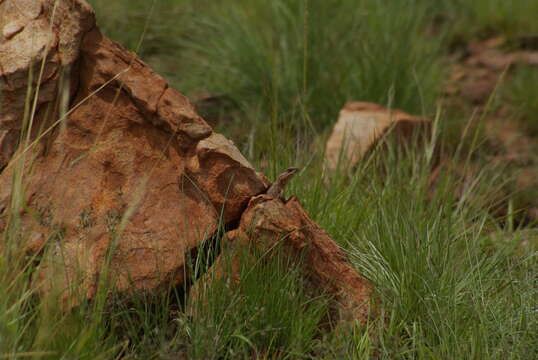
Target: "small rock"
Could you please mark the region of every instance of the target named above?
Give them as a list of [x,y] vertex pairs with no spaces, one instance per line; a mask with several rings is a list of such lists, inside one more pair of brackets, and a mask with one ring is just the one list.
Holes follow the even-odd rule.
[[415,130],[420,127],[431,122],[427,119],[410,115],[402,111],[393,109],[388,109],[374,103],[362,102],[350,102],[340,111],[340,115],[326,144],[325,161],[326,168],[332,171],[336,169],[341,158],[345,159],[346,167],[354,167],[358,162],[383,134],[389,130],[391,126],[395,125],[398,133],[407,137]]

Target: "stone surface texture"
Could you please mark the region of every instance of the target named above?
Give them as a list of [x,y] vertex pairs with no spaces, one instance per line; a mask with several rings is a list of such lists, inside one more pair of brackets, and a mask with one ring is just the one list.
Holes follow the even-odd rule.
[[351,102],[346,104],[340,112],[339,117],[326,144],[325,161],[326,170],[333,171],[337,168],[340,161],[342,166],[349,168],[355,166],[358,162],[391,127],[395,125],[395,131],[399,134],[407,137],[415,130],[425,125],[429,124],[429,120],[419,117],[410,115],[402,111],[393,109],[388,109],[374,103],[362,102]]
[[[110,260],[111,274],[119,291],[149,289],[171,282],[180,283],[184,276],[185,254],[216,232],[221,216],[227,221],[238,219],[251,197],[264,191],[268,184],[264,177],[258,174],[229,140],[216,133],[198,116],[187,99],[167,85],[166,81],[125,48],[101,35],[95,24],[93,10],[83,1],[7,0],[0,3],[1,29],[5,29],[0,49],[2,112],[0,116],[0,145],[4,170],[0,176],[0,227],[5,226],[12,196],[11,180],[19,162],[25,161],[25,206],[21,212],[26,247],[29,253],[43,253],[36,279],[44,291],[53,287],[59,291],[78,286],[84,297],[94,297],[103,264]],[[29,69],[42,66],[43,60],[45,72],[39,79],[40,86],[34,121],[34,129],[45,129],[59,116],[57,100],[63,93],[69,96],[70,112],[66,119],[33,146],[17,145],[18,136],[23,126],[25,94],[29,85]],[[15,32],[14,20],[25,25]],[[69,81],[62,80],[68,72],[72,75]]]

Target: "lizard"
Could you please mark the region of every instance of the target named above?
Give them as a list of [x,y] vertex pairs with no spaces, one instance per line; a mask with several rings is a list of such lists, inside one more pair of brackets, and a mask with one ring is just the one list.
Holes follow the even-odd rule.
[[276,199],[280,199],[283,200],[283,193],[286,186],[294,175],[300,170],[299,168],[291,167],[283,172],[279,175],[274,183],[270,186],[266,192],[266,194],[271,196]]

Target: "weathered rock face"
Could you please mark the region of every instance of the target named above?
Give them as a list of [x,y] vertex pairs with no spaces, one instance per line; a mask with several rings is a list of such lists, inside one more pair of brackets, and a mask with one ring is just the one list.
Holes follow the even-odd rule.
[[15,150],[19,135],[18,131],[0,130],[0,169],[2,169],[8,162]]
[[[79,55],[79,49],[82,38],[95,24],[93,12],[85,1],[65,1],[7,0],[0,2],[0,145],[2,152],[0,159],[0,168],[4,167],[15,149],[23,121],[22,117],[27,100],[26,95],[29,83],[35,86],[39,83],[40,88],[36,101],[38,110],[34,118],[44,120],[46,110],[59,106],[54,101],[57,97],[63,69],[68,69],[74,65]],[[73,81],[78,80],[74,76]]]
[[339,118],[326,144],[325,159],[326,168],[332,172],[336,169],[341,159],[343,160],[346,168],[355,166],[364,155],[375,143],[380,138],[394,125],[396,127],[395,131],[404,136],[408,136],[415,130],[420,127],[429,123],[427,119],[409,115],[399,110],[387,109],[377,104],[365,102],[351,102],[346,104],[340,112]]
[[[58,118],[58,97],[66,93],[62,86],[68,84],[70,112],[66,119],[26,154],[28,172],[25,177],[27,203],[21,215],[27,251],[35,253],[46,247],[37,276],[45,291],[53,285],[59,291],[78,286],[84,297],[93,297],[108,251],[114,249],[110,262],[111,274],[119,291],[155,288],[170,281],[180,283],[184,273],[184,255],[216,232],[221,213],[224,221],[237,219],[251,197],[264,191],[268,184],[263,176],[258,175],[229,140],[214,132],[195,112],[185,97],[169,87],[165,81],[125,48],[101,35],[95,25],[93,11],[84,1],[24,0],[7,0],[0,3],[1,25],[4,36],[0,45],[0,60],[2,104],[0,142],[3,162],[7,162],[15,150],[17,137],[23,125],[24,102],[29,69],[45,59],[45,75],[41,78],[34,129],[47,125],[46,112],[54,120]],[[0,177],[0,227],[5,226],[11,195],[12,176],[24,150],[22,145]],[[61,81],[62,76],[70,67],[71,81]],[[129,219],[122,226],[122,216],[130,212]]]

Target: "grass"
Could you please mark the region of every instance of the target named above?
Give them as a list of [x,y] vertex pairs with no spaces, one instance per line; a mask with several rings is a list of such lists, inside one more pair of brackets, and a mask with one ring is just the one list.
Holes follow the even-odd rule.
[[[254,249],[250,252],[240,248],[236,253],[241,264],[239,272],[241,282],[237,284],[230,276],[218,280],[213,276],[205,277],[212,280],[209,284],[201,285],[201,295],[191,307],[195,316],[181,317],[177,320],[184,324],[183,331],[190,343],[187,347],[190,358],[206,359],[231,358],[247,358],[253,354],[258,358],[287,358],[308,357],[320,333],[319,325],[327,314],[327,302],[324,297],[312,298],[305,292],[304,280],[301,276],[300,265],[285,256],[283,250],[277,251],[278,256],[270,256]],[[226,256],[223,262],[224,268],[231,272],[232,256]]]
[[509,103],[515,107],[516,116],[528,131],[528,133],[534,136],[538,136],[538,72],[533,67],[523,67],[517,69],[509,84],[507,86],[505,90],[505,97]]
[[[261,144],[270,149],[275,136],[287,136],[290,141],[298,135],[307,143],[310,134],[322,131],[334,120],[334,116],[345,102],[353,100],[373,101],[417,113],[432,114],[439,90],[442,68],[438,58],[442,41],[423,35],[431,6],[425,1],[394,2],[364,1],[358,6],[354,1],[294,1],[278,0],[270,2],[242,0],[231,6],[227,3],[203,2],[162,2],[158,27],[149,26],[146,36],[150,37],[159,29],[169,35],[165,41],[144,41],[150,44],[165,60],[172,54],[174,67],[179,70],[169,77],[172,84],[189,95],[203,90],[215,95],[227,94],[239,108],[238,116],[225,124],[228,131],[236,134],[235,140],[245,152],[258,156],[265,151],[250,148],[252,143]],[[121,29],[125,20],[117,21],[116,15],[106,16],[111,11],[107,8],[102,19],[105,32],[115,26],[112,37],[129,44],[134,48],[135,41],[128,38]],[[151,6],[133,6],[118,2],[113,10],[115,14],[128,14],[121,19],[139,16]],[[170,73],[162,65],[144,44],[140,54],[165,75]],[[242,130],[245,120],[251,125],[250,133]],[[126,34],[141,34],[144,30],[138,27]],[[103,1],[96,0],[97,10],[104,8]],[[410,37],[421,40],[409,42]]]
[[186,0],[155,0],[147,1],[141,0],[123,1],[89,0],[97,15],[98,24],[102,32],[107,35],[112,34],[112,38],[131,50],[136,52],[155,69],[158,73],[167,78],[174,87],[178,88],[182,87],[184,74],[187,70],[178,60],[182,58],[184,49],[182,43],[189,34],[194,31],[194,22],[190,18],[193,14],[194,1]]
[[437,190],[434,199],[428,198],[424,158],[398,159],[408,164],[391,163],[390,168],[399,170],[384,172],[382,180],[371,181],[372,171],[367,172],[368,181],[362,184],[365,190],[356,189],[356,196],[350,202],[363,211],[363,218],[356,216],[361,210],[350,211],[346,220],[356,225],[335,238],[345,239],[349,245],[357,267],[375,283],[382,297],[388,323],[380,335],[380,355],[384,358],[423,358],[446,359],[460,358],[493,359],[526,357],[526,352],[533,350],[532,334],[536,326],[525,319],[533,310],[532,295],[524,289],[532,289],[532,256],[512,257],[517,243],[493,249],[488,239],[494,231],[502,231],[483,209],[488,206],[477,198],[493,199],[491,192],[499,181],[490,175],[494,173],[483,169],[482,179],[469,189],[466,196],[456,200],[454,196],[455,184],[448,173]]
[[[333,122],[335,115],[344,103],[351,100],[373,101],[404,109],[411,112],[430,113],[433,108],[442,72],[436,56],[439,52],[439,42],[423,35],[428,8],[421,3],[365,1],[359,4],[349,1],[273,1],[269,4],[265,2],[244,0],[235,2],[233,7],[223,2],[201,6],[198,13],[196,31],[186,42],[191,79],[185,79],[186,84],[195,84],[183,89],[188,92],[200,85],[197,79],[205,77],[204,88],[211,93],[228,95],[239,105],[243,114],[235,122],[225,124],[226,128],[241,126],[246,120],[251,126],[249,142],[272,148],[272,138],[288,134],[289,141],[300,137],[302,142],[308,142],[309,134],[320,132]],[[421,40],[413,42],[407,41],[410,36]],[[255,149],[243,148],[246,152],[256,153]],[[244,146],[244,139],[238,138],[240,145]]]
[[474,22],[476,25],[472,27],[467,27],[466,31],[468,35],[481,35],[483,36],[498,33],[503,34],[512,40],[525,36],[536,36],[538,33],[538,26],[535,20],[534,14],[538,13],[538,2],[534,0],[508,2],[500,0],[479,0],[474,2],[461,1],[458,5],[462,7],[463,13],[466,18],[461,22],[462,28],[464,23]]
[[[282,253],[265,261],[242,261],[240,284],[216,279],[203,289],[201,301],[192,302],[183,288],[171,288],[163,293],[122,297],[103,283],[96,300],[67,312],[59,306],[58,294],[41,295],[31,286],[39,259],[23,252],[24,233],[17,219],[24,202],[25,173],[20,166],[14,177],[12,206],[0,219],[9,216],[9,225],[2,235],[0,265],[0,334],[0,358],[81,359],[254,359],[537,359],[538,301],[536,248],[522,240],[538,236],[537,230],[518,224],[503,192],[507,174],[493,166],[484,166],[462,178],[462,173],[474,166],[474,160],[485,156],[476,145],[484,139],[469,132],[458,147],[444,147],[449,135],[445,128],[455,120],[439,112],[437,130],[429,141],[400,144],[390,138],[349,174],[344,168],[326,183],[321,179],[324,137],[343,103],[350,100],[374,101],[414,113],[434,116],[442,82],[448,36],[459,30],[459,22],[443,24],[435,37],[431,34],[432,13],[456,17],[469,26],[465,36],[474,36],[490,28],[510,36],[534,32],[529,10],[535,2],[475,1],[455,7],[453,2],[407,1],[283,1],[240,0],[227,3],[204,1],[92,1],[104,32],[139,53],[178,89],[192,94],[199,90],[228,95],[237,106],[237,117],[219,125],[220,130],[234,139],[256,167],[272,177],[292,164],[304,168],[287,190],[299,197],[311,216],[343,247],[359,272],[375,283],[380,316],[365,328],[352,324],[324,332],[318,325],[327,317],[327,298],[305,294],[299,264],[291,264]],[[522,68],[509,83],[506,99],[520,110],[529,130],[533,132],[535,70]],[[434,186],[430,174],[441,153],[459,165],[443,171]],[[92,213],[83,213],[80,220],[82,227],[92,221]],[[115,222],[120,230],[125,219],[117,213]],[[205,261],[195,266],[196,271],[205,272]],[[492,210],[505,209],[501,216]]]

